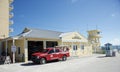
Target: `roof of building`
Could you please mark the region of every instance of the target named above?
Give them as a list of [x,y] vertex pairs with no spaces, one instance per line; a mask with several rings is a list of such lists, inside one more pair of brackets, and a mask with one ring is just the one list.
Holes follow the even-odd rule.
[[112,46],[112,44],[110,43],[106,43],[105,46],[109,46],[107,45]]
[[66,33],[60,33],[62,34],[58,36],[60,37],[63,37],[69,35],[70,35],[74,32],[68,32]]
[[22,33],[17,36],[25,37],[38,38],[42,38],[55,39],[59,39],[59,35],[64,32],[53,31],[49,30],[38,29],[32,28],[25,28]]
[[23,32],[16,36],[10,38],[14,39],[18,39],[23,37],[30,38],[40,38],[53,39],[61,39],[61,37],[68,36],[74,33],[78,33],[81,37],[83,39],[69,39],[65,40],[65,39],[62,41],[67,42],[87,42],[87,38],[84,37],[84,36],[77,32],[67,32],[65,33],[57,31],[47,30],[40,29],[30,28],[25,28],[23,31]]

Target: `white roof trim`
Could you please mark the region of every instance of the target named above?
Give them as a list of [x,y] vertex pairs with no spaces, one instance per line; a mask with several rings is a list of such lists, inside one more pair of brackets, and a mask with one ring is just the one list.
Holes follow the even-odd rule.
[[24,37],[30,33],[31,32],[33,31],[31,30],[27,32],[22,34],[20,34]]
[[66,40],[62,40],[62,42],[89,42],[87,41],[88,40],[84,41],[77,39],[64,39]]
[[69,35],[75,32],[67,32],[65,33],[60,33],[62,34],[58,37],[63,37],[67,35]]
[[19,39],[19,36],[14,36],[16,37],[12,37],[12,39]]

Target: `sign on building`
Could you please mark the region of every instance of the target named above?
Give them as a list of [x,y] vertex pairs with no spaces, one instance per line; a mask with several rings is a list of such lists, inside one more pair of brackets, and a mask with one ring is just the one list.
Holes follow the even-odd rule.
[[11,49],[12,52],[16,52],[16,46],[12,46]]

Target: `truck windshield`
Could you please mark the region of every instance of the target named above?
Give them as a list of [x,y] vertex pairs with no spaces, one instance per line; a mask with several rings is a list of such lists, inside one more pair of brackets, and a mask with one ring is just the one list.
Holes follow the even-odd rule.
[[43,53],[47,53],[48,51],[48,49],[45,49],[41,52]]

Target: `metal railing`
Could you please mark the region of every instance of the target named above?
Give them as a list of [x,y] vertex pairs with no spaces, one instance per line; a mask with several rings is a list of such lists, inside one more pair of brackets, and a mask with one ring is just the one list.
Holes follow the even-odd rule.
[[14,0],[9,0],[10,5],[12,3],[13,3]]

